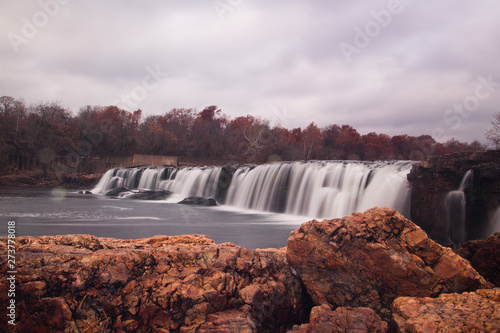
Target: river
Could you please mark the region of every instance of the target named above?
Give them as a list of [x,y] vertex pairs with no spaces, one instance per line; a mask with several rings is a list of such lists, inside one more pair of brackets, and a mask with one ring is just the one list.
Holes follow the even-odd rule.
[[278,248],[286,246],[286,241],[291,231],[299,227],[308,218],[282,214],[247,211],[226,206],[212,207],[202,207],[181,205],[171,201],[147,201],[127,199],[113,199],[100,195],[82,195],[73,190],[55,189],[0,188],[0,216],[1,222],[0,236],[7,236],[7,221],[16,221],[16,236],[29,236],[79,234],[90,234],[95,236],[134,239],[162,235],[205,234],[218,243],[231,242],[250,249],[271,247]]

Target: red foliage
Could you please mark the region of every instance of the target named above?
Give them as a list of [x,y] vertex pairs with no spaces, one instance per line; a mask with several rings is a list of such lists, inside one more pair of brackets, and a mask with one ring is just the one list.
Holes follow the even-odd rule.
[[485,150],[478,141],[469,144],[452,139],[445,143],[437,143],[429,134],[416,137],[403,134],[391,137],[385,134],[369,133],[361,136],[351,125],[331,125],[320,129],[313,121],[305,129],[295,128],[290,130],[279,126],[271,128],[269,122],[249,115],[230,119],[216,106],[209,106],[198,112],[193,109],[175,108],[161,115],[151,115],[142,120],[142,110],[129,112],[116,106],[85,106],[75,116],[57,103],[42,103],[26,107],[22,101],[4,95],[0,100],[0,149],[3,165],[7,165],[9,154],[20,154],[20,150],[29,147],[32,154],[42,160],[49,154],[52,159],[72,153],[80,158],[93,157],[104,157],[114,154],[133,153],[228,158],[238,161],[262,162],[279,160],[316,159],[360,159],[364,160],[387,159],[409,159],[418,160],[427,155],[445,154],[460,151],[470,151]]

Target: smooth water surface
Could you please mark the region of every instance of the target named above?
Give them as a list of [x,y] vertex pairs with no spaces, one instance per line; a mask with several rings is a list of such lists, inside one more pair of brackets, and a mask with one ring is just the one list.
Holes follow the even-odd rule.
[[182,205],[167,201],[147,201],[124,199],[113,199],[99,195],[88,195],[78,194],[75,190],[50,189],[0,188],[0,236],[7,236],[7,221],[16,221],[16,236],[28,236],[78,234],[90,234],[95,236],[128,239],[144,238],[159,235],[206,234],[218,243],[229,242],[252,249],[273,247],[277,248],[284,247],[291,231],[298,228],[302,222],[306,222],[309,218],[272,213],[264,213],[231,209],[226,206],[214,207],[197,207]]

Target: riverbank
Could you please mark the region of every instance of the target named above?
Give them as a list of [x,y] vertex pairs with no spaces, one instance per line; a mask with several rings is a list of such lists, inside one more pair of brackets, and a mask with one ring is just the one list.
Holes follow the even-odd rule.
[[41,170],[23,170],[5,174],[0,176],[0,186],[9,187],[47,188],[52,188],[59,187],[71,189],[88,189],[96,185],[102,174],[58,174],[51,172],[45,173]]

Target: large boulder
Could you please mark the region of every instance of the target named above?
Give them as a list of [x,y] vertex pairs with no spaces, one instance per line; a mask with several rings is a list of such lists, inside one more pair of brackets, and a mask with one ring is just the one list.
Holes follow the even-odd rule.
[[443,294],[436,298],[404,297],[398,298],[394,301],[393,308],[393,319],[395,324],[396,332],[428,333],[449,332],[500,332],[500,289],[491,289],[489,290],[479,290],[475,292],[459,294]]
[[[303,322],[309,311],[300,280],[296,277],[288,264],[284,250],[249,250],[230,243],[216,244],[206,236],[193,235],[179,236],[164,236],[135,240],[122,240],[84,235],[67,235],[65,236],[17,237],[16,242],[16,328],[18,332],[52,332],[56,331],[81,332],[195,332],[286,332],[293,324]],[[8,281],[3,278],[0,282],[0,304],[8,304]],[[7,253],[7,238],[3,236],[0,240],[0,251]],[[1,270],[7,271],[7,256],[1,256],[0,261]],[[6,319],[0,323],[0,332],[8,329]],[[6,306],[0,309],[0,316],[6,318]]]
[[470,241],[464,243],[456,250],[457,254],[470,261],[471,265],[487,280],[495,285],[495,286],[500,287],[500,232],[497,232],[486,239]]
[[307,222],[293,232],[288,240],[287,259],[299,275],[313,301],[317,305],[327,303],[333,306],[368,307],[373,309],[385,320],[390,319],[390,310],[393,300],[400,296],[426,296],[435,297],[442,293],[471,291],[481,288],[488,288],[492,286],[472,268],[468,261],[455,254],[451,249],[443,247],[431,240],[422,229],[394,210],[386,208],[374,208],[362,213],[356,213],[340,219]]
[[383,333],[387,332],[387,323],[381,320],[379,316],[371,308],[361,308],[339,307],[333,311],[329,305],[323,304],[324,305],[314,307],[311,311],[309,324],[296,325],[287,333],[341,333],[345,332],[368,333]]

